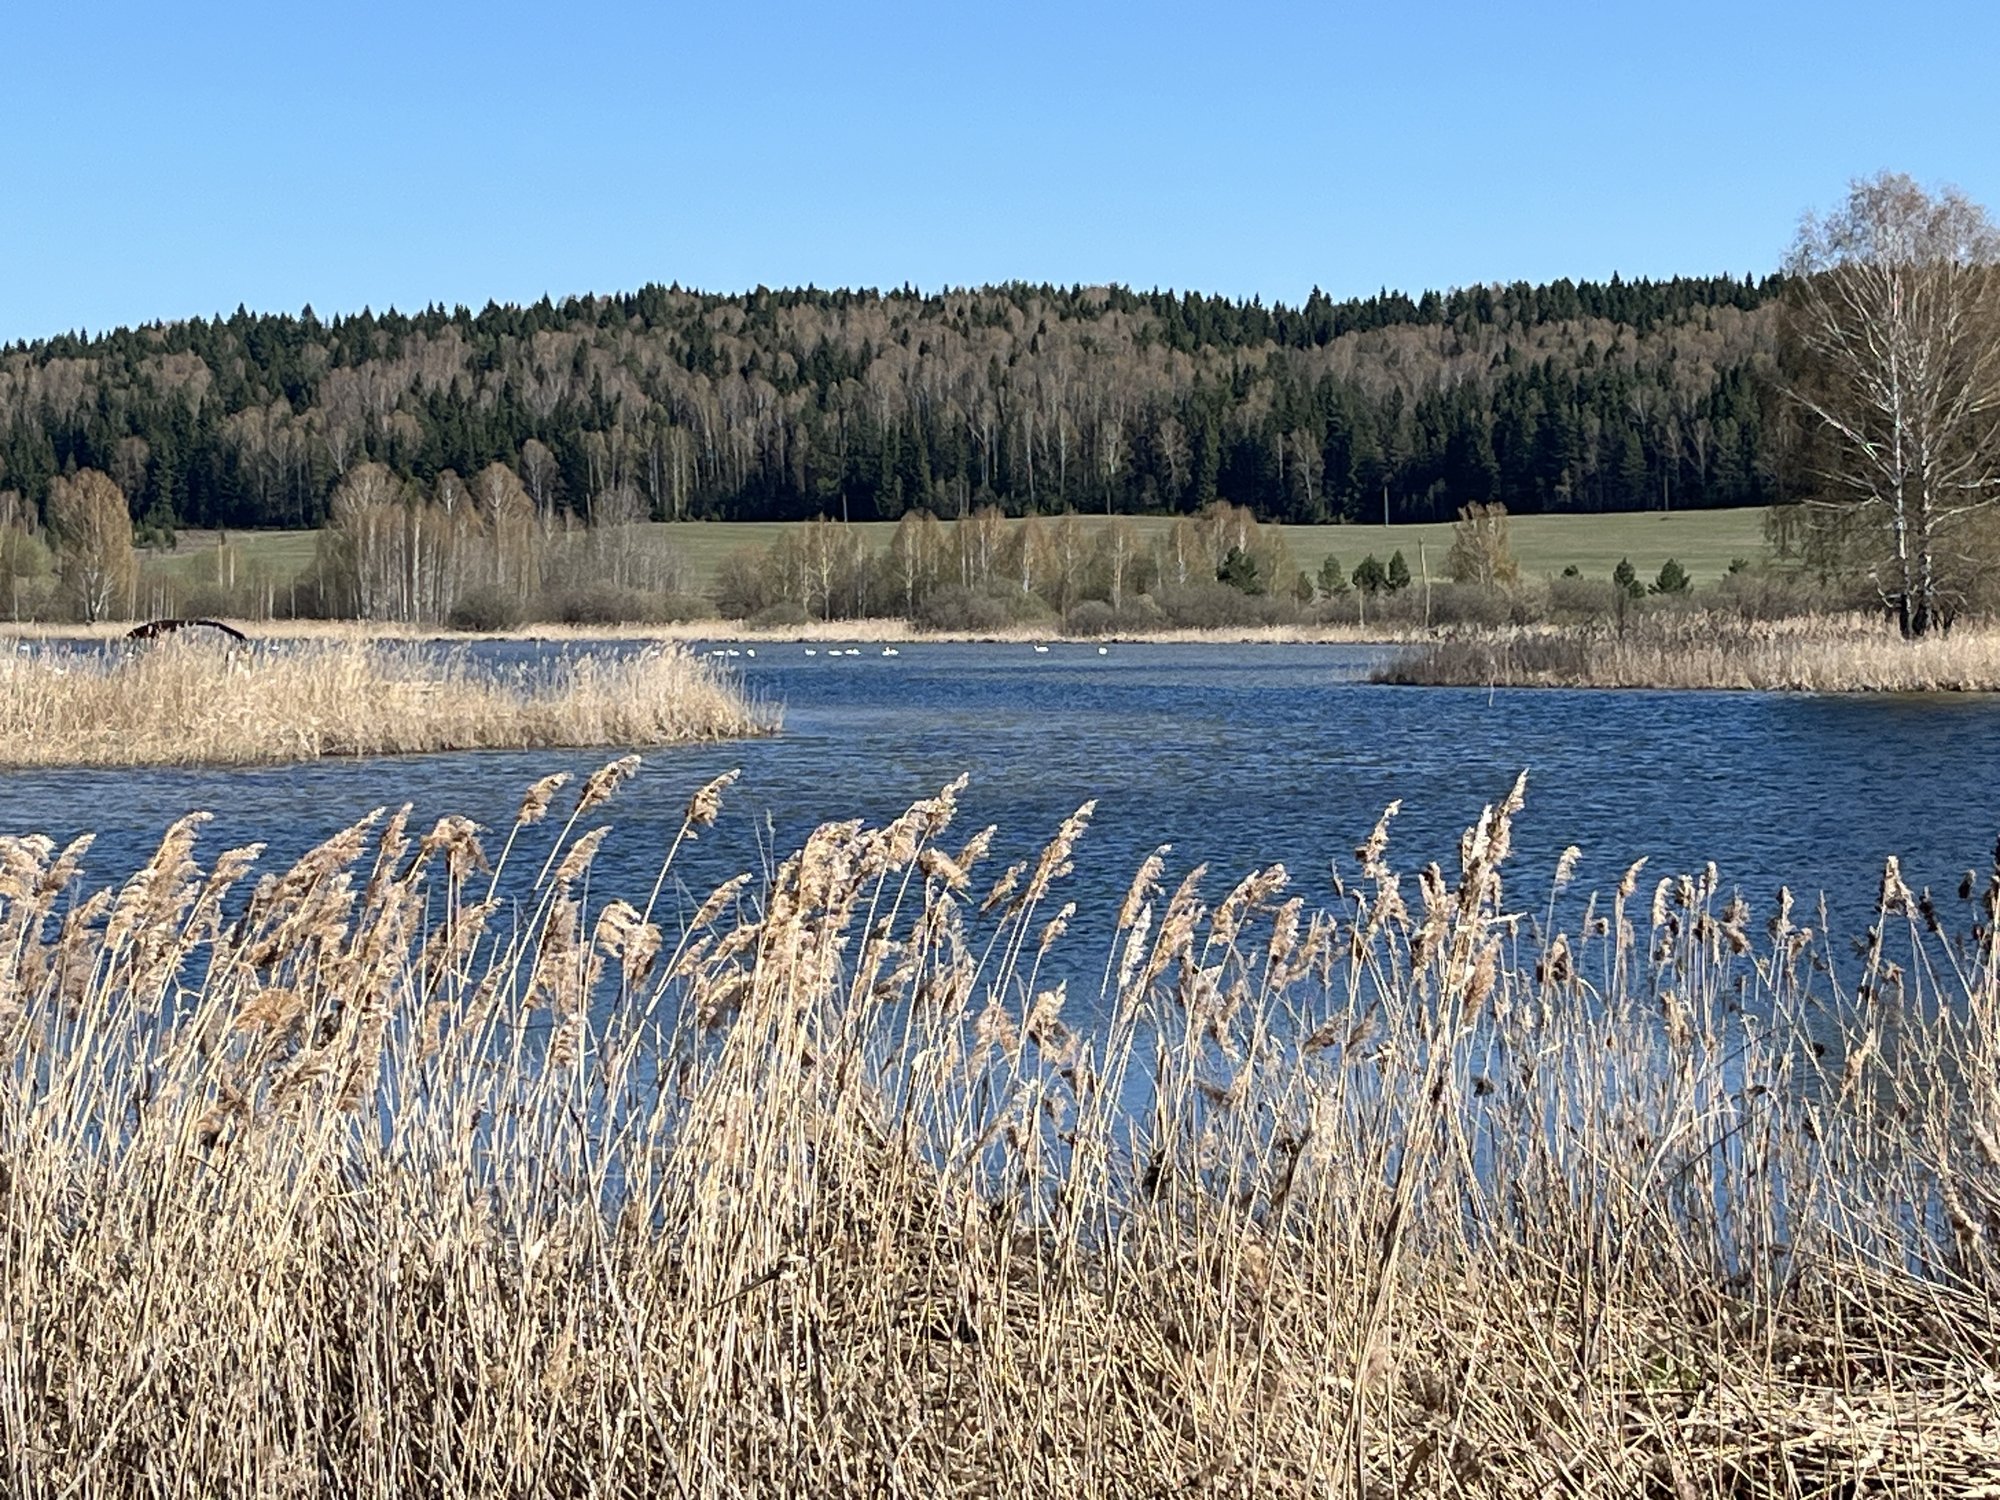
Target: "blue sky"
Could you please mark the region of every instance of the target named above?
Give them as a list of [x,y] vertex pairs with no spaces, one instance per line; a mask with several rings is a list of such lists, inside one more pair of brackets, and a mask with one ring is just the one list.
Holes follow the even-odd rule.
[[510,300],[672,281],[725,291],[761,285],[1117,281],[1297,300],[1316,284],[1337,295],[1501,280],[1768,271],[1778,262],[1802,209],[1835,201],[1850,177],[1891,166],[2000,208],[2000,124],[1990,94],[2000,6],[1941,0],[1627,4],[1621,0],[1197,5],[796,3],[683,5],[581,0],[562,6],[351,3],[331,6],[13,0],[0,30],[0,340],[234,309],[342,311]]

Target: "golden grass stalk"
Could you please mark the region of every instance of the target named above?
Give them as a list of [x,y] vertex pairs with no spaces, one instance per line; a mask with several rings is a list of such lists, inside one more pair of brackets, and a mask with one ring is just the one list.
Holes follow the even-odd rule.
[[[0,766],[230,764],[474,749],[658,745],[763,733],[775,726],[776,714],[749,702],[735,683],[706,661],[673,647],[653,647],[629,654],[568,653],[532,667],[488,670],[459,653],[353,641],[224,652],[205,642],[169,640],[143,647],[0,654]],[[523,821],[537,817],[551,789],[537,788],[524,804]]]
[[1913,641],[1904,641],[1891,624],[1864,616],[1813,616],[1753,623],[1734,616],[1695,613],[1636,617],[1622,632],[1608,623],[1463,631],[1401,649],[1374,679],[1390,683],[1438,686],[1772,690],[1832,693],[2000,691],[2000,628],[1971,624]]
[[[139,873],[100,892],[47,838],[0,837],[0,1462],[8,1494],[73,1496],[488,1495],[1976,1495],[2000,1483],[2000,946],[1985,925],[2000,877],[1949,922],[1893,894],[1858,970],[1780,907],[1764,943],[1708,870],[1675,880],[1628,942],[1636,870],[1616,888],[1618,930],[1552,902],[1546,935],[1527,936],[1504,876],[1518,787],[1466,834],[1456,871],[1423,871],[1421,913],[1401,903],[1384,830],[1368,841],[1371,886],[1312,913],[1267,870],[1206,912],[1197,869],[1130,917],[1119,981],[1095,1003],[1016,969],[1024,911],[979,913],[921,857],[949,829],[955,788],[881,829],[827,824],[748,901],[732,881],[677,949],[622,900],[584,910],[569,829],[520,824],[549,879],[507,918],[465,894],[450,827],[416,860],[402,817],[370,818],[253,886],[255,850],[198,859],[199,820],[178,822]],[[1083,828],[1071,819],[1035,884],[1049,893]]]

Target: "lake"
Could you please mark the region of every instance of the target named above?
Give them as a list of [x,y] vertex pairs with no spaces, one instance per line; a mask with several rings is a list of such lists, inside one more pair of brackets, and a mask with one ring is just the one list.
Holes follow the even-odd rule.
[[[1884,855],[1900,854],[1909,883],[1953,890],[1967,866],[1986,871],[2000,823],[2000,697],[1870,697],[1381,688],[1364,682],[1377,647],[1285,645],[909,644],[836,655],[832,646],[760,643],[726,660],[755,694],[785,706],[785,732],[772,740],[647,752],[645,769],[604,812],[615,828],[596,867],[592,899],[643,898],[692,791],[723,769],[743,768],[720,821],[678,863],[686,901],[741,870],[764,870],[825,819],[885,819],[964,771],[971,777],[954,840],[995,822],[1002,832],[977,888],[1040,844],[1086,798],[1099,804],[1065,896],[1081,906],[1062,968],[1095,990],[1111,919],[1136,866],[1157,843],[1173,843],[1169,881],[1195,862],[1209,862],[1211,900],[1251,869],[1282,860],[1312,904],[1331,900],[1330,868],[1355,874],[1354,849],[1392,798],[1404,803],[1391,837],[1391,864],[1412,872],[1434,857],[1451,869],[1460,832],[1525,769],[1531,774],[1509,885],[1514,905],[1539,911],[1560,849],[1581,845],[1578,889],[1613,885],[1631,860],[1648,855],[1648,879],[1713,862],[1763,917],[1781,883],[1805,898],[1824,889],[1841,929],[1858,933],[1867,922]],[[460,812],[504,835],[526,784],[553,769],[592,770],[609,757],[596,751],[457,754],[253,769],[0,772],[0,831],[99,832],[89,869],[99,881],[118,880],[149,853],[163,825],[194,807],[213,811],[202,851],[264,839],[274,860],[293,856],[376,806],[415,802],[419,820]],[[497,662],[562,648],[507,643],[469,648]]]

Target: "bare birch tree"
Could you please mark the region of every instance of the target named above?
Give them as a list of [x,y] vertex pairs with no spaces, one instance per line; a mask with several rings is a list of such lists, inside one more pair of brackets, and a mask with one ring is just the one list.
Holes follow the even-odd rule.
[[1447,568],[1452,580],[1474,584],[1487,589],[1518,582],[1519,565],[1511,549],[1507,510],[1503,504],[1486,505],[1475,502],[1461,509],[1453,530],[1453,539],[1447,561]]
[[1907,637],[1920,637],[1947,622],[1951,599],[1941,574],[1952,524],[2000,496],[2000,236],[1985,211],[1951,187],[1930,195],[1907,176],[1886,173],[1853,183],[1847,201],[1829,217],[1804,219],[1786,267],[1792,282],[1786,319],[1789,390],[1820,440],[1811,467],[1823,487],[1820,502],[1862,506],[1882,544],[1874,569],[1877,587]]
[[131,523],[125,497],[110,477],[94,469],[80,469],[73,477],[58,477],[52,482],[48,507],[49,528],[55,539],[57,571],[62,587],[85,622],[94,622],[125,606],[136,576]]

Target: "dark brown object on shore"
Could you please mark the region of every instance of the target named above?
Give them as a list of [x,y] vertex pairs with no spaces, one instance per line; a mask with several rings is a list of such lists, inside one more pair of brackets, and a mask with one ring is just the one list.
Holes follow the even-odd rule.
[[223,622],[210,619],[191,619],[171,618],[151,621],[137,626],[127,633],[127,640],[149,641],[192,628],[204,628],[219,631],[235,642],[247,643],[249,638],[242,632]]

